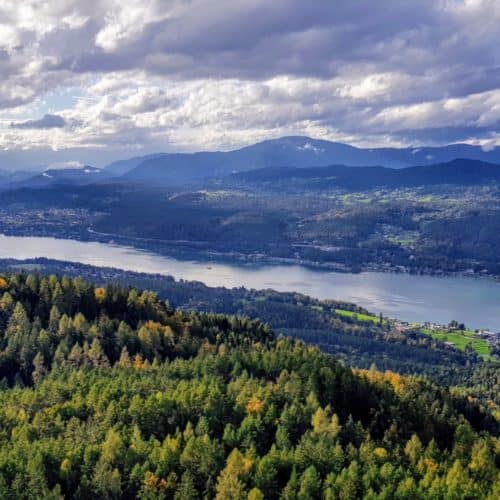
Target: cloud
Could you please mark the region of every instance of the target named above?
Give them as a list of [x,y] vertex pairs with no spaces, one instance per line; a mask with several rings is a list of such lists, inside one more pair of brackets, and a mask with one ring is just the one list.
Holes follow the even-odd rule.
[[[102,0],[43,2],[36,0],[2,0],[0,10],[0,148],[16,151],[35,149],[93,151],[96,158],[110,151],[145,151],[229,148],[284,134],[301,134],[365,145],[403,145],[459,141],[496,144],[500,117],[500,3],[495,0],[380,0],[352,0],[348,2],[305,2],[301,0],[138,0]],[[32,116],[43,116],[38,120],[26,120]]]
[[310,143],[311,142],[307,142],[302,146],[297,146],[297,149],[300,151],[312,151],[316,154],[318,154],[324,152],[324,148],[317,147]]
[[64,127],[66,123],[65,119],[61,116],[54,114],[45,114],[42,118],[33,120],[29,120],[10,124],[10,128],[25,129],[45,129],[60,128]]
[[48,170],[58,170],[75,169],[79,169],[83,167],[83,163],[77,160],[71,160],[67,161],[59,162],[54,162],[49,165],[47,169]]

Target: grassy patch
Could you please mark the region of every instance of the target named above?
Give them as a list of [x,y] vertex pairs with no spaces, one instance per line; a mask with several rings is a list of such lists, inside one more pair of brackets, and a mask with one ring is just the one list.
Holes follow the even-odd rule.
[[335,309],[336,313],[341,316],[350,318],[356,321],[360,321],[374,323],[379,323],[379,317],[377,316],[351,311],[340,309]]
[[490,350],[488,342],[486,340],[478,338],[471,330],[460,331],[458,330],[450,332],[442,330],[434,330],[423,328],[421,332],[432,337],[433,338],[445,342],[451,342],[458,350],[465,351],[466,346],[470,344],[475,351],[480,355],[488,359],[490,355]]

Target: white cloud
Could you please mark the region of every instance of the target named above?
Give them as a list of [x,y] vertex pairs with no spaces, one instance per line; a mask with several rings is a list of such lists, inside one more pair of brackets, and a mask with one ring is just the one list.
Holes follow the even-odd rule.
[[[228,148],[283,134],[302,134],[367,145],[389,145],[442,141],[445,136],[488,145],[497,142],[500,129],[500,3],[492,0],[460,0],[432,2],[384,0],[375,6],[371,0],[344,2],[304,2],[300,0],[216,0],[85,0],[60,0],[52,2],[3,0],[0,6],[0,148],[11,151],[44,148],[61,151],[71,149],[105,151]],[[42,122],[44,115],[59,115],[66,125],[60,128],[10,128],[10,122]],[[65,95],[68,88],[76,89],[77,98],[70,99]]]
[[71,160],[73,161],[58,162],[54,162],[49,165],[47,169],[48,170],[53,170],[72,169],[78,169],[82,167],[83,167],[83,163],[77,160]]
[[307,142],[302,146],[298,146],[297,149],[299,150],[306,151],[310,150],[317,154],[325,151],[323,150],[325,149],[318,147],[315,146],[309,142]]
[[95,38],[96,45],[108,52],[116,51],[123,44],[132,42],[139,37],[148,23],[157,22],[167,17],[162,11],[161,2],[138,0],[128,0],[126,6],[120,1],[111,1],[109,6],[105,20],[105,25],[100,29]]

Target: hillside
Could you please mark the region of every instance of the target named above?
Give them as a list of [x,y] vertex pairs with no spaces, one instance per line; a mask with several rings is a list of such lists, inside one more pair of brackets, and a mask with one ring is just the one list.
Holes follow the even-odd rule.
[[[485,364],[472,350],[461,352],[416,331],[399,332],[389,321],[380,322],[378,317],[369,316],[372,321],[362,321],[368,311],[349,303],[331,300],[323,301],[295,292],[284,293],[271,290],[251,290],[240,288],[209,287],[198,281],[176,280],[172,277],[132,272],[43,259],[35,259],[27,261],[10,261],[0,260],[0,271],[22,267],[39,269],[43,274],[52,274],[85,277],[100,286],[112,281],[127,287],[132,286],[155,291],[160,299],[167,300],[173,307],[198,312],[245,316],[269,324],[277,334],[289,335],[317,345],[325,352],[334,353],[337,358],[350,366],[367,369],[375,363],[379,369],[396,371],[400,373],[426,375],[442,385],[461,385],[481,371]],[[496,395],[495,381],[491,379],[492,387],[486,391],[476,391],[471,387],[474,397],[491,401],[500,406],[500,394]],[[353,312],[350,316],[338,313],[339,310]]]
[[308,167],[304,168],[282,167],[266,168],[233,174],[230,178],[230,182],[240,183],[261,184],[270,188],[282,189],[284,187],[292,187],[300,189],[323,190],[338,188],[353,191],[367,190],[382,187],[393,189],[412,187],[441,185],[446,184],[450,185],[469,186],[500,182],[500,165],[466,159],[456,159],[445,163],[416,166],[398,169],[374,166],[353,168],[343,165],[335,165],[323,167]]
[[120,160],[115,161],[109,164],[105,168],[105,172],[109,175],[113,177],[118,177],[124,174],[146,161],[159,157],[164,154],[161,153],[147,155],[134,157],[128,159]]
[[487,406],[439,387],[424,378],[401,376],[393,372],[352,371],[333,357],[303,343],[276,337],[267,326],[243,318],[173,310],[150,292],[110,285],[102,289],[80,279],[5,274],[0,280],[0,371],[3,381],[0,391],[0,496],[6,498],[44,498],[216,498],[221,499],[336,498],[496,498],[500,489],[498,466],[498,425]]
[[9,189],[30,188],[35,188],[39,189],[59,185],[83,185],[92,184],[100,181],[107,177],[107,173],[97,168],[87,165],[82,167],[72,168],[54,168],[46,169],[44,172],[29,176],[25,176],[19,180],[12,179],[5,187]]
[[[358,175],[364,168],[332,167],[344,172],[343,185],[354,185],[353,189],[339,187],[339,176],[329,175],[330,167],[253,171],[190,186],[176,187],[148,186],[123,183],[99,183],[80,186],[50,185],[42,189],[26,188],[2,192],[0,211],[0,232],[13,235],[52,236],[63,238],[111,240],[168,255],[181,250],[207,259],[214,251],[231,259],[240,258],[270,262],[291,261],[355,272],[362,270],[402,270],[421,273],[464,273],[500,275],[500,263],[496,257],[500,239],[500,183],[496,181],[500,168],[490,164],[459,160],[447,164],[416,167],[401,170],[367,167],[367,175]],[[395,178],[400,188],[378,187],[369,189],[362,186],[379,185],[376,174],[379,170]],[[403,187],[419,183],[429,182],[427,186]]]
[[33,172],[25,171],[22,170],[10,171],[0,169],[0,189],[5,188],[11,186],[30,178],[34,176]]

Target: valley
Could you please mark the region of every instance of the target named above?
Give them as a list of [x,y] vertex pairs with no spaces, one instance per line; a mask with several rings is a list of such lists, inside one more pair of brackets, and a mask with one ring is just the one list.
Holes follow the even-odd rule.
[[[346,300],[416,326],[425,334],[464,350],[470,343],[479,355],[488,358],[491,352],[486,340],[446,331],[447,323],[455,319],[475,329],[500,329],[500,320],[495,308],[498,284],[471,278],[500,278],[500,269],[495,250],[500,244],[500,171],[496,165],[483,161],[478,150],[463,149],[471,158],[417,166],[392,163],[393,168],[359,166],[361,161],[369,162],[370,152],[361,153],[324,142],[310,143],[324,152],[316,160],[327,163],[334,154],[352,166],[333,165],[310,168],[312,150],[297,146],[308,138],[286,138],[223,154],[155,155],[114,163],[101,171],[88,166],[67,170],[54,170],[3,187],[0,211],[0,231],[4,236],[2,257],[23,259],[44,258],[121,268],[127,271],[172,274],[177,278],[198,280],[212,286],[241,286],[299,292],[320,299]],[[190,178],[164,177],[164,169],[178,173],[182,162],[191,162]],[[290,161],[301,167],[274,166],[252,169],[261,162],[278,163]],[[439,325],[433,332],[426,328],[428,323]],[[417,152],[406,160],[421,161]],[[232,167],[215,167],[221,162]],[[141,172],[151,177],[152,183]]]
[[[383,168],[375,166],[271,167],[237,172],[215,168],[211,176],[200,175],[199,166],[183,172],[182,179],[156,172],[154,165],[171,157],[153,155],[145,160],[149,179],[140,178],[142,160],[130,159],[98,172],[88,167],[27,178],[2,187],[0,213],[0,286],[5,289],[0,301],[0,348],[5,347],[0,366],[4,387],[0,399],[25,384],[36,389],[60,383],[58,377],[88,376],[109,389],[112,378],[137,369],[174,389],[179,382],[168,365],[204,366],[207,351],[225,354],[229,348],[241,361],[240,345],[254,358],[264,345],[273,360],[284,341],[328,356],[354,376],[361,376],[376,384],[394,384],[395,390],[415,379],[453,396],[461,409],[465,403],[477,406],[466,409],[467,417],[496,436],[500,411],[499,387],[500,269],[496,250],[500,244],[500,167],[473,159],[411,167]],[[75,470],[75,485],[48,467],[44,469],[70,497],[82,488],[135,497],[158,496],[163,473],[147,471],[127,487],[134,474],[125,463],[115,469],[124,479],[105,485],[94,479],[102,466],[89,460],[93,478]],[[184,465],[175,466],[183,479],[169,478],[174,490],[205,488],[213,494],[213,481],[223,485],[221,467],[212,464],[206,484],[190,477]],[[223,443],[226,460],[231,461],[230,445],[258,451],[265,462],[271,451],[257,441],[226,441],[227,425],[221,438],[216,428],[210,432],[216,443]],[[20,313],[12,298],[22,298],[33,319],[33,336],[42,327],[36,339],[11,334]],[[58,320],[58,331],[69,331],[66,341],[45,343],[45,328],[55,333],[56,321],[47,317],[48,300],[67,313]],[[353,408],[341,402],[343,425],[351,425]],[[277,498],[256,475],[247,483]],[[245,402],[249,416],[261,408],[261,398]],[[57,291],[64,286],[68,297],[84,298],[81,304],[66,302]],[[3,442],[8,449],[22,449],[24,442],[14,439]],[[95,444],[110,435],[109,424],[104,423]],[[128,294],[127,305],[137,312],[119,313]],[[224,421],[238,422],[238,416],[226,412]],[[42,346],[35,357],[25,345]],[[151,427],[141,426],[144,435],[156,435]],[[94,318],[88,334],[83,318]],[[6,475],[9,485],[15,484],[17,475]],[[53,483],[41,478],[46,493]],[[270,366],[258,369],[268,379]],[[189,402],[185,415],[193,415],[194,408]],[[170,427],[162,434],[173,440]],[[23,318],[22,332],[30,330]],[[85,313],[72,317],[79,307]],[[173,163],[187,161],[180,155]],[[133,286],[149,292],[130,291]],[[266,423],[270,433],[279,432]],[[95,285],[82,285],[82,278]]]
[[143,186],[111,183],[88,186],[55,186],[39,190],[25,189],[4,192],[0,212],[0,232],[13,235],[49,236],[106,242],[112,241],[168,255],[172,253],[196,253],[202,258],[221,257],[252,262],[273,263],[287,262],[349,272],[372,271],[407,272],[439,275],[462,274],[499,277],[500,269],[494,249],[498,247],[500,200],[498,185],[460,186],[445,185],[390,189],[385,188],[356,191],[326,187],[321,190],[263,185],[220,186],[221,181],[212,181],[206,185],[180,188],[147,188]]
[[3,0],[0,11],[0,500],[500,500],[500,29],[500,0],[411,1],[185,0]]

